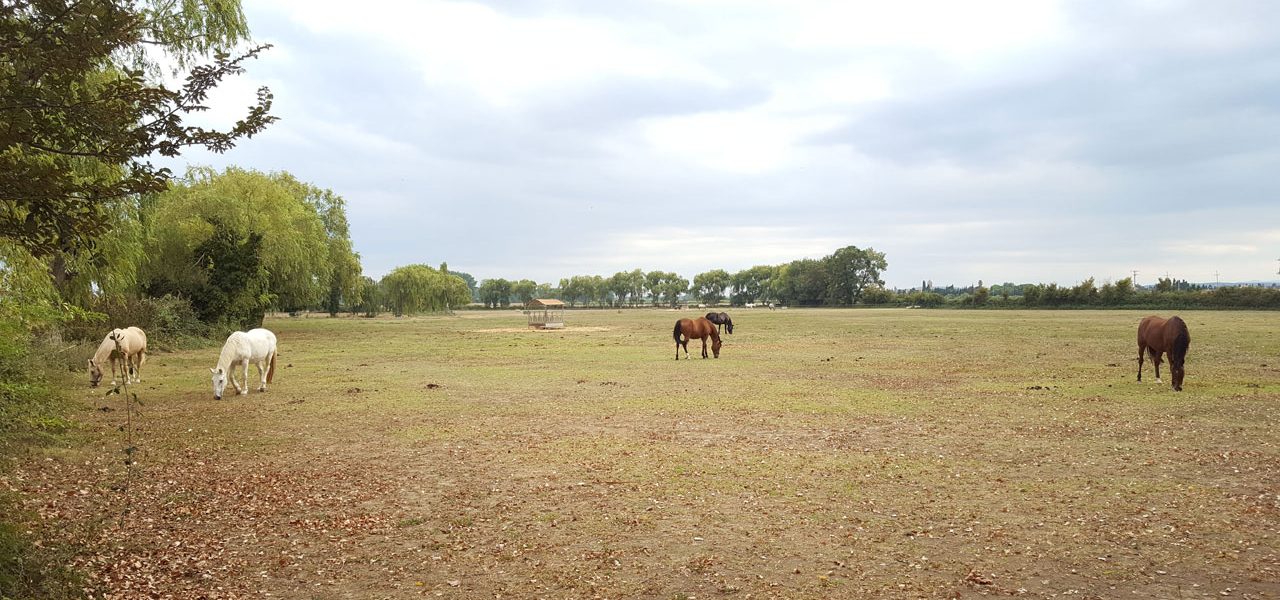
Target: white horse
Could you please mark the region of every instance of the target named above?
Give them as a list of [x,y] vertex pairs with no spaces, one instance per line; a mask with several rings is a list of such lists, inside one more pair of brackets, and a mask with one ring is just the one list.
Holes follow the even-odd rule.
[[[137,327],[129,327],[125,329],[113,329],[102,341],[93,358],[88,359],[90,383],[94,387],[98,386],[104,375],[103,367],[109,362],[112,372],[112,385],[117,384],[117,363],[119,363],[119,373],[126,383],[140,383],[140,368],[146,361],[147,338],[143,330]],[[117,352],[117,340],[120,344]]]
[[[242,395],[248,394],[249,363],[255,363],[262,382],[257,390],[265,393],[267,384],[273,380],[277,350],[277,340],[275,335],[268,329],[259,328],[244,332],[232,332],[223,347],[216,367],[211,369],[213,388],[215,399],[221,399],[229,376],[232,385],[237,392]],[[233,370],[243,365],[243,388],[235,379]]]

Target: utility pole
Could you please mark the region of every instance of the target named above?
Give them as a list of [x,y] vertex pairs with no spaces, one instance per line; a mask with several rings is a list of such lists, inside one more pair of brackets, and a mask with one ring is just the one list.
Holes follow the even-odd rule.
[[1220,285],[1220,274],[1219,272],[1215,270],[1215,283],[1216,285]]
[[1135,288],[1135,290],[1138,286],[1137,280],[1137,276],[1139,272],[1138,270],[1133,270],[1131,271],[1132,275],[1132,282]]

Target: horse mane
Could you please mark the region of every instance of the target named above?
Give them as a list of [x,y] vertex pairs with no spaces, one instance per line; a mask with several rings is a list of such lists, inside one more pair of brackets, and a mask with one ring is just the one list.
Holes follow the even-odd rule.
[[224,370],[222,372],[230,372],[231,363],[239,356],[242,347],[247,345],[247,341],[242,339],[245,334],[239,330],[229,335],[222,349],[217,363],[215,368]]
[[93,358],[94,363],[100,366],[110,361],[111,354],[115,351],[115,343],[112,337],[117,330],[114,330],[106,336],[96,351]]
[[1166,327],[1172,327],[1177,329],[1169,351],[1170,363],[1176,362],[1180,363],[1185,360],[1190,341],[1190,337],[1188,328],[1183,320],[1179,317],[1173,315],[1166,323]]

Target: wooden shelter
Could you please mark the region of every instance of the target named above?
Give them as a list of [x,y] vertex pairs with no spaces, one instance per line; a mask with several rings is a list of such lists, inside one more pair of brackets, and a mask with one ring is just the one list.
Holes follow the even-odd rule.
[[565,303],[556,299],[533,299],[527,303],[524,311],[529,326],[539,329],[559,329],[565,326],[564,321]]

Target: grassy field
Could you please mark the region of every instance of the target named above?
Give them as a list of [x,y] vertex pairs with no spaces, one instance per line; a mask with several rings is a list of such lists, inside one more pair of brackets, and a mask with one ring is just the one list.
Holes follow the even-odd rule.
[[413,319],[274,319],[267,322],[280,338],[279,371],[269,393],[213,399],[208,374],[218,349],[152,355],[142,375],[137,476],[125,478],[122,400],[85,392],[77,442],[33,460],[8,478],[52,539],[78,538],[85,551],[77,561],[99,588],[120,597],[453,598],[570,598],[971,597],[981,595],[1081,598],[1280,597],[1280,314],[1248,312],[1183,312],[1192,336],[1185,390],[1135,380],[1137,312],[842,310],[732,311],[736,326],[718,359],[673,360],[672,324],[682,312],[641,310],[571,312],[567,331],[529,332],[517,311]]

